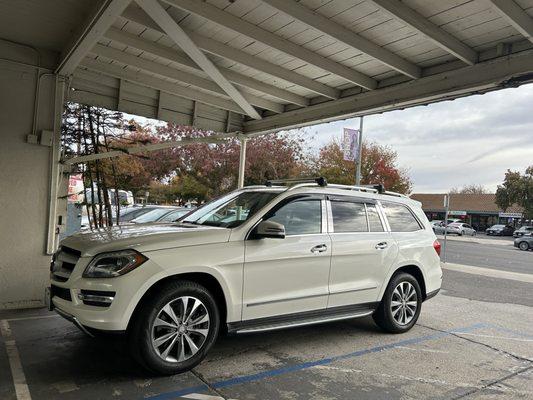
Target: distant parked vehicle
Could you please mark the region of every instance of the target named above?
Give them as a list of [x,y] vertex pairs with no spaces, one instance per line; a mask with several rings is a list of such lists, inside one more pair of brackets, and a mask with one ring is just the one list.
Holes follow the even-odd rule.
[[[445,232],[445,221],[439,220],[432,220],[430,223],[435,234],[442,234],[442,236]],[[448,225],[455,223],[460,222],[460,220],[454,219],[448,219]]]
[[486,234],[490,236],[490,235],[499,236],[513,236],[514,228],[511,226],[507,225],[497,224],[498,225],[494,225],[486,230]]
[[136,218],[131,220],[131,222],[137,224],[141,223],[162,222],[171,222],[175,221],[184,215],[191,211],[191,209],[185,208],[171,207],[168,206],[156,208]]
[[513,235],[516,239],[516,237],[520,237],[528,234],[533,233],[533,226],[523,226],[517,230],[514,231]]
[[514,242],[514,246],[520,249],[521,250],[526,251],[530,249],[533,249],[533,233],[529,233],[527,234],[522,236],[515,239]]
[[476,231],[473,227],[468,224],[460,222],[455,222],[453,223],[448,225],[447,229],[447,233],[450,234],[456,234],[460,236],[467,235],[471,236],[475,236],[476,235]]

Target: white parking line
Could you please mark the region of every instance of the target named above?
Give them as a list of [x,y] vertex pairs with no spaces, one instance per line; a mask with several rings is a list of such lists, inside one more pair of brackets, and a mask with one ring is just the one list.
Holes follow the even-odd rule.
[[472,274],[481,275],[494,278],[514,280],[522,282],[533,283],[533,274],[529,274],[506,271],[473,266],[450,263],[441,263],[441,267],[444,269],[461,272]]
[[[196,393],[193,393],[180,397],[185,399],[204,400],[225,400],[223,397],[217,396],[208,395]],[[233,399],[229,399],[227,400],[231,400]]]
[[15,341],[11,339],[12,335],[9,323],[7,320],[0,320],[0,332],[4,339],[10,367],[17,400],[31,400],[31,397],[22,366],[18,350]]
[[9,318],[8,318],[4,320],[10,322],[17,321],[32,320],[36,319],[53,318],[58,318],[61,316],[57,314],[52,314],[54,315],[43,315],[23,317]]
[[457,335],[468,335],[478,337],[490,338],[494,339],[507,340],[511,340],[523,342],[533,342],[533,339],[529,339],[510,337],[506,337],[489,335],[477,334],[461,332],[458,332]]
[[401,349],[413,351],[417,351],[434,353],[438,353],[449,354],[449,352],[447,351],[438,350],[419,348],[413,348],[405,346],[397,346],[396,349]]

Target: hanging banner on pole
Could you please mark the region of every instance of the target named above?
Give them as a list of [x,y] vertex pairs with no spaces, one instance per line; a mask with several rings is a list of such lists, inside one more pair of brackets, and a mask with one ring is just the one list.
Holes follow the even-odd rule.
[[344,128],[344,131],[342,144],[342,148],[344,160],[349,161],[356,161],[359,157],[359,130],[356,129]]

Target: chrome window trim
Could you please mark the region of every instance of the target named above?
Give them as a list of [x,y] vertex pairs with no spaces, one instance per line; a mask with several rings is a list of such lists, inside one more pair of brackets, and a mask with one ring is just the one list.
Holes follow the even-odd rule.
[[389,224],[388,220],[386,216],[382,205],[380,200],[379,199],[376,203],[376,207],[378,211],[378,213],[382,221],[384,229],[384,233],[385,232],[391,233],[392,231]]
[[380,205],[378,205],[378,201],[377,201],[373,203],[366,203],[365,201],[365,208],[367,208],[367,204],[371,204],[374,205],[383,230],[381,231],[374,231],[370,230],[370,226],[368,218],[368,210],[366,210],[367,212],[367,216],[369,231],[371,233],[383,233],[388,231],[384,220],[384,216],[380,211]]

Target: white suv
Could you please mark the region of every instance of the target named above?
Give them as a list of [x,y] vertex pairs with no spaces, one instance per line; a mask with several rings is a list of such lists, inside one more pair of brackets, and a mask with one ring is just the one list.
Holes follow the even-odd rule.
[[127,332],[135,358],[148,369],[161,374],[172,374],[191,369],[204,358],[220,331],[235,333],[256,332],[361,317],[371,315],[379,326],[389,332],[399,333],[409,330],[417,321],[423,301],[437,294],[441,286],[440,246],[419,203],[404,196],[365,187],[327,185],[323,178],[314,183],[301,183],[286,187],[273,185],[246,187],[223,196],[188,214],[178,223],[122,227],[79,234],[66,238],[53,258],[49,299],[51,307],[91,336],[104,331]]

